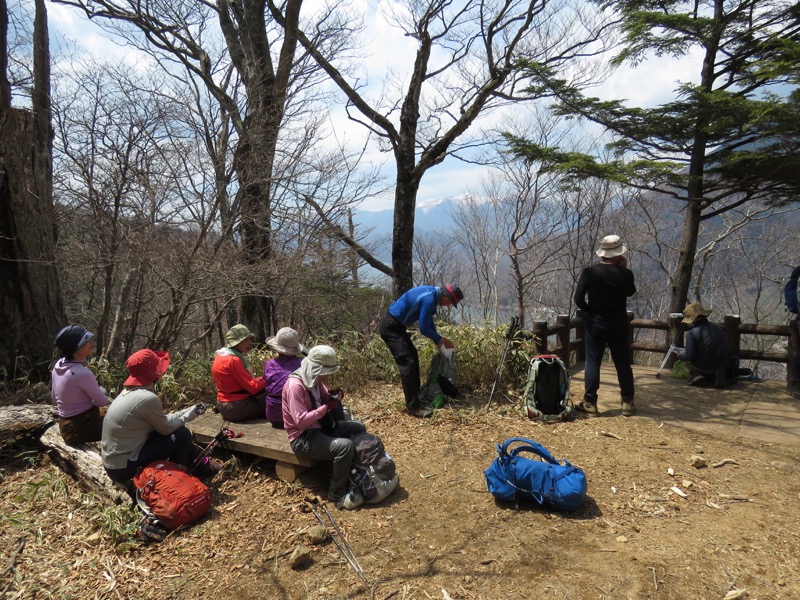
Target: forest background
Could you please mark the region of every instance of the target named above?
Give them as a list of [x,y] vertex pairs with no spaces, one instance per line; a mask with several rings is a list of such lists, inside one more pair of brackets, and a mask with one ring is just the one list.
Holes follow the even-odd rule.
[[[471,333],[461,341],[478,365],[482,344],[512,315],[525,324],[575,313],[572,297],[578,276],[605,233],[618,233],[627,243],[638,290],[628,307],[640,318],[663,319],[693,300],[751,323],[785,323],[781,287],[800,257],[797,245],[800,16],[796,3],[772,0],[677,2],[469,1],[312,3],[231,1],[131,2],[56,0],[49,9],[86,18],[84,40],[60,39],[52,52],[44,0],[2,2],[2,162],[0,288],[0,375],[9,388],[47,377],[54,333],[67,322],[81,323],[97,334],[97,367],[123,364],[125,356],[142,347],[170,350],[177,366],[197,358],[208,363],[229,325],[243,321],[263,340],[285,325],[296,328],[307,342],[351,340],[354,353],[373,352],[374,322],[397,294],[413,285],[458,282],[467,296],[463,308],[439,316]],[[589,94],[623,66],[643,68],[679,60],[681,70],[672,95],[642,107]],[[482,172],[481,182],[468,184],[436,231],[420,232],[417,196],[424,178],[446,160]],[[394,206],[391,236],[371,235],[362,207],[387,196]],[[373,47],[391,35],[397,41],[390,61]],[[761,350],[783,342],[763,336]],[[767,376],[781,377],[781,367],[773,365]]]

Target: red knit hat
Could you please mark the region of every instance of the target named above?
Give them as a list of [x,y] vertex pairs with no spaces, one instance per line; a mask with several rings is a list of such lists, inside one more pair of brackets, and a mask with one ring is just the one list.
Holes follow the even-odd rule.
[[163,376],[170,364],[170,355],[165,351],[155,351],[148,349],[143,349],[136,352],[129,357],[125,363],[130,375],[125,381],[123,385],[131,387],[140,386],[146,386],[155,382]]

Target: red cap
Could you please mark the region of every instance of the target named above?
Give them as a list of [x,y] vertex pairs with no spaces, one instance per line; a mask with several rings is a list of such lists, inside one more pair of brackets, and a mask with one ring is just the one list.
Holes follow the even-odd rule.
[[129,357],[125,363],[130,375],[125,381],[123,385],[132,387],[137,386],[146,386],[155,382],[163,376],[170,364],[170,355],[165,351],[155,351],[148,349],[143,349],[136,352]]

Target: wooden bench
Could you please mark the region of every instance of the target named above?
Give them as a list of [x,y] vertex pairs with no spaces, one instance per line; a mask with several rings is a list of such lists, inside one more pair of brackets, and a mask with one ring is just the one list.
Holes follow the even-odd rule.
[[[288,482],[293,482],[301,472],[307,468],[315,465],[316,461],[299,457],[291,449],[286,432],[272,427],[267,419],[254,419],[241,423],[227,423],[227,427],[237,433],[242,432],[245,436],[237,438],[226,438],[220,445],[224,448],[276,460],[276,473],[282,479]],[[223,425],[222,417],[209,411],[187,424],[196,442],[207,445],[219,432]]]

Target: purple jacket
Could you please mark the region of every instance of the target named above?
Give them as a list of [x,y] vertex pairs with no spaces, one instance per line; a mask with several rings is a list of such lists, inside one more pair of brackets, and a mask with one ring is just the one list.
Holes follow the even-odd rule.
[[265,389],[267,394],[266,417],[269,421],[273,422],[283,421],[282,404],[281,396],[284,385],[290,374],[299,368],[302,361],[301,357],[285,355],[279,355],[279,356],[266,362],[264,366],[264,373]]
[[57,361],[52,370],[51,375],[52,386],[51,391],[52,399],[58,410],[59,417],[64,418],[73,417],[89,410],[94,405],[100,407],[108,405],[110,401],[105,392],[99,385],[94,375],[83,363],[76,361],[69,361],[64,357]]

